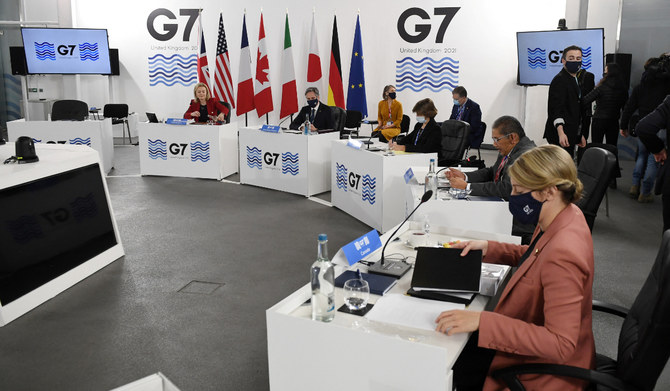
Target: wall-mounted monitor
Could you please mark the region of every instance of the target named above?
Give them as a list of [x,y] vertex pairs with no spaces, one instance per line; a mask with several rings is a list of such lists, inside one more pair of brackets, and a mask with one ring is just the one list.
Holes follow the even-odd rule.
[[107,29],[52,28],[21,28],[26,59],[27,70],[29,74],[110,74],[111,70]]
[[549,85],[554,77],[562,68],[561,57],[563,49],[572,45],[576,45],[582,48],[582,68],[594,74],[596,84],[602,77],[604,66],[604,31],[601,27],[594,29],[564,30],[521,32],[517,32],[518,77],[517,82],[521,85]]

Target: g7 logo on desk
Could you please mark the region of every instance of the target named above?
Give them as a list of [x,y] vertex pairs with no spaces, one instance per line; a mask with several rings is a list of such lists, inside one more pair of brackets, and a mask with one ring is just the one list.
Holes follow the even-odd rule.
[[277,161],[280,154],[276,153],[266,152],[263,156],[263,160],[266,165],[271,166],[276,166]]
[[[399,16],[397,24],[397,29],[400,36],[403,40],[409,43],[419,43],[425,40],[431,32],[432,25],[427,23],[423,24],[415,24],[414,29],[416,33],[415,35],[410,34],[407,30],[405,25],[408,19],[413,16],[417,16],[423,20],[430,20],[431,18],[428,12],[421,8],[413,7],[406,10]],[[443,43],[446,30],[453,18],[461,7],[436,7],[433,11],[434,16],[444,16],[436,34],[435,43]]]
[[[67,140],[59,140],[55,141],[51,140],[45,141],[46,144],[61,144],[82,145],[91,146],[91,139],[90,137],[86,138],[75,137],[75,138]],[[41,143],[44,141],[43,140],[32,138],[34,139],[32,139],[34,143]]]
[[[356,195],[360,195],[363,202],[367,202],[372,206],[376,201],[376,178],[366,174],[362,175],[357,173],[348,171],[345,165],[336,162],[336,184],[337,188],[345,192],[350,192]],[[362,187],[362,190],[358,190]]]

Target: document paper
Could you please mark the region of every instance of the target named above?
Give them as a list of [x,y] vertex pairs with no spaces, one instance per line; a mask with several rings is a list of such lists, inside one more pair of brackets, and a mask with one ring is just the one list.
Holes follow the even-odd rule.
[[465,309],[465,305],[461,304],[422,299],[412,297],[401,294],[390,294],[378,299],[371,311],[364,316],[370,320],[426,330],[435,330],[436,325],[435,320],[441,312],[450,310]]

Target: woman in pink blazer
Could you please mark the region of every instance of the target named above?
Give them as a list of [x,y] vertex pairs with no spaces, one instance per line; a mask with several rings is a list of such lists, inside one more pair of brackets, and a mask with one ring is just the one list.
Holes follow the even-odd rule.
[[[458,390],[479,389],[490,390],[506,389],[504,385],[489,375],[495,370],[514,365],[532,363],[548,363],[563,364],[593,369],[595,364],[595,350],[592,329],[592,288],[594,269],[594,254],[591,234],[581,210],[573,203],[580,198],[582,188],[573,161],[562,148],[552,145],[544,145],[525,152],[509,169],[513,189],[509,203],[510,211],[518,219],[537,224],[530,246],[506,244],[493,241],[474,241],[459,243],[464,255],[471,249],[483,250],[485,262],[500,263],[518,267],[504,290],[494,312],[478,312],[463,310],[441,312],[436,321],[438,331],[448,334],[477,331],[454,367],[454,381]],[[519,378],[528,390],[559,391],[581,390],[586,386],[582,381],[547,375],[523,375]],[[476,384],[473,369],[477,365],[485,367]],[[460,368],[465,368],[464,374],[459,374]]]

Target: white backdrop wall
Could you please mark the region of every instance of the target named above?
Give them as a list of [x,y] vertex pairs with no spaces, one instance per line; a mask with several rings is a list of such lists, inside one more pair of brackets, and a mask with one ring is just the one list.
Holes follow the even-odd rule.
[[[428,57],[438,60],[448,57],[459,63],[456,85],[465,85],[471,98],[481,104],[484,120],[490,125],[497,116],[509,114],[523,119],[524,103],[528,109],[525,120],[527,131],[536,141],[540,141],[546,116],[546,87],[529,87],[526,101],[524,88],[516,85],[516,31],[553,30],[559,18],[566,16],[566,0],[541,1],[527,0],[500,1],[496,0],[442,1],[425,0],[410,4],[402,2],[340,0],[336,6],[331,2],[320,0],[309,3],[293,0],[267,4],[257,0],[241,2],[205,0],[195,1],[172,0],[139,2],[127,0],[111,2],[96,0],[72,0],[72,26],[77,27],[108,28],[110,47],[120,49],[121,75],[109,82],[102,76],[71,77],[65,84],[78,86],[78,97],[94,107],[113,102],[126,102],[134,112],[154,111],[162,118],[182,116],[192,95],[192,86],[149,86],[148,57],[157,53],[170,54],[194,54],[197,43],[197,22],[185,43],[182,38],[188,18],[180,15],[180,9],[202,9],[203,25],[210,67],[213,72],[219,13],[223,12],[235,88],[238,74],[242,16],[247,11],[247,30],[252,54],[256,52],[261,8],[263,9],[275,110],[270,115],[270,123],[279,123],[281,57],[285,11],[289,11],[298,94],[301,99],[306,83],[307,55],[313,6],[318,29],[317,33],[322,65],[322,100],[326,100],[333,16],[337,14],[343,79],[346,88],[348,78],[356,16],[360,12],[369,118],[376,118],[376,107],[384,84],[396,84],[396,62],[409,55],[417,60]],[[398,92],[398,99],[403,105],[405,113],[413,117],[410,111],[415,102],[425,97],[434,99],[439,111],[438,120],[447,119],[452,106],[450,87],[439,91],[423,90],[417,92],[407,89]],[[399,16],[410,7],[422,8],[431,18],[423,21],[419,16],[410,16],[404,25],[409,34],[416,35],[415,24],[430,24],[430,34],[420,43],[408,43],[401,38],[397,28]],[[162,24],[177,24],[178,30],[174,37],[164,43],[155,39],[147,31],[148,15],[157,8],[166,8],[176,15],[175,21],[160,15],[152,24],[159,33],[166,32]],[[438,30],[444,17],[434,14],[435,7],[460,7],[446,29],[442,43],[436,43]],[[249,124],[259,124],[265,121],[253,112],[249,114]],[[30,0],[25,6],[37,6],[46,1]],[[256,71],[253,59],[252,74]]]

